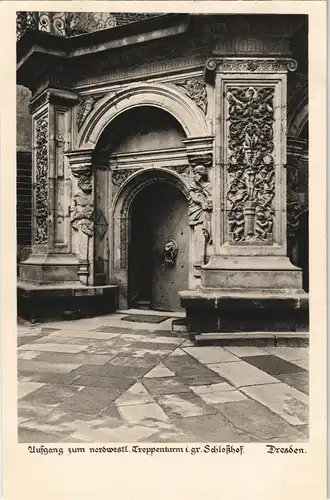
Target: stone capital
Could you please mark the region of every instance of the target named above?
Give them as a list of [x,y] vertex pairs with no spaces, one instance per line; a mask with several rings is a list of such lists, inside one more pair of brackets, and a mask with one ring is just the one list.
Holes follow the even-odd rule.
[[40,108],[46,104],[54,104],[70,107],[74,106],[78,99],[78,94],[68,90],[52,88],[48,88],[36,97],[32,99],[29,105],[29,110],[31,114],[36,113]]
[[211,57],[206,61],[204,69],[204,74],[206,81],[213,82],[216,73],[242,74],[258,74],[263,73],[265,74],[294,72],[297,69],[298,65],[297,61],[292,58],[287,58],[276,57],[272,58],[258,57],[250,57],[246,58],[240,57]]
[[65,153],[67,158],[68,158],[71,169],[73,171],[79,172],[80,170],[84,170],[87,168],[91,168],[92,164],[92,161],[93,149],[88,149],[84,150],[81,150],[69,151]]

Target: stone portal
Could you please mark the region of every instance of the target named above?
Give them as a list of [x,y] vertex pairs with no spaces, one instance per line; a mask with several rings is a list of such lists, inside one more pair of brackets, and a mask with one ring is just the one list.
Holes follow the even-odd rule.
[[142,303],[158,308],[185,309],[188,328],[193,332],[216,331],[297,330],[306,327],[308,320],[308,297],[303,287],[301,266],[308,269],[301,241],[306,241],[308,225],[307,172],[308,143],[307,90],[307,25],[305,16],[287,15],[276,16],[171,14],[112,30],[69,37],[29,31],[19,40],[17,82],[32,90],[30,108],[33,126],[33,163],[32,245],[30,257],[21,263],[18,287],[21,314],[29,314],[35,306],[41,312],[58,300],[58,310],[78,310],[82,314],[95,314]]

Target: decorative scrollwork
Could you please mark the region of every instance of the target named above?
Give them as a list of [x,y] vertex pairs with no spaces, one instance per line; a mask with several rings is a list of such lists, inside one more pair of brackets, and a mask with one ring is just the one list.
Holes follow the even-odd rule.
[[275,90],[273,86],[265,87],[235,87],[229,86],[226,95],[228,106],[227,133],[228,139],[227,174],[226,191],[229,239],[231,243],[249,242],[272,243],[273,222],[274,214],[273,201],[275,194],[275,174],[273,153],[274,145],[273,131],[274,123],[274,96]]
[[48,122],[46,118],[40,118],[36,124],[36,166],[35,189],[35,204],[36,224],[34,238],[34,244],[47,244],[47,228],[48,206]]
[[27,29],[31,29],[49,32],[57,35],[70,37],[76,35],[103,30],[157,16],[162,14],[146,13],[129,13],[123,12],[119,13],[71,12],[17,12],[16,18],[17,30],[17,39],[21,38]]
[[203,79],[199,78],[192,78],[180,83],[177,83],[177,85],[183,88],[185,92],[191,99],[195,101],[197,105],[201,108],[205,115],[207,108],[207,96],[206,87]]

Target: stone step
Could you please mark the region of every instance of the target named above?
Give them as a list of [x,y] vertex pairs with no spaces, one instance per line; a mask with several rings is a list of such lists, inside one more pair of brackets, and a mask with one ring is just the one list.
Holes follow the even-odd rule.
[[172,321],[172,331],[176,333],[187,333],[188,331],[185,318],[177,318]]
[[147,310],[149,310],[151,305],[151,302],[147,300],[139,300],[135,302],[134,307],[138,309]]
[[211,345],[226,346],[224,345],[243,346],[251,345],[256,346],[291,346],[296,347],[309,345],[309,332],[264,332],[232,333],[227,333],[212,332],[208,333],[190,334],[196,346]]

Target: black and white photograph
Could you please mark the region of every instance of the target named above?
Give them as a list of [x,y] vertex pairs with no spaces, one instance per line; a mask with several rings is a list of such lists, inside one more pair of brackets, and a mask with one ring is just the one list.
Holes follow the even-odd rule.
[[16,91],[17,393],[18,443],[59,447],[65,443],[124,443],[138,447],[151,443],[179,450],[187,443],[198,443],[202,447],[252,443],[288,443],[299,450],[309,442],[309,142],[309,110],[309,15],[241,13],[233,8],[231,13],[153,12],[16,11]]

